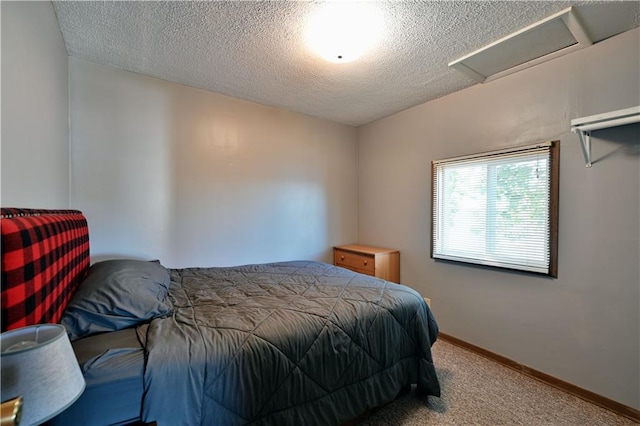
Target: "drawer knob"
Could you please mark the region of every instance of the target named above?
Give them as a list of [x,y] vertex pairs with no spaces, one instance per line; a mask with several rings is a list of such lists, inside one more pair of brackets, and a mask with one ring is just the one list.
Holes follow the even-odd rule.
[[364,265],[366,266],[368,262],[367,260],[364,260]]
[[344,260],[345,259],[344,255],[342,255],[340,256],[341,260]]

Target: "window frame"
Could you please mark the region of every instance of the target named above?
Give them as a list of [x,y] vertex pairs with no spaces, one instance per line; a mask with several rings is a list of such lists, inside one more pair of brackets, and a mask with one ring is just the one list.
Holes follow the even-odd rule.
[[[520,273],[525,273],[552,277],[557,279],[558,258],[559,180],[560,140],[555,140],[547,142],[514,147],[501,150],[484,152],[460,157],[447,158],[431,161],[431,220],[430,257],[437,261],[443,261]],[[437,165],[442,163],[465,159],[488,159],[492,157],[531,150],[543,146],[549,146],[549,199],[548,208],[549,226],[548,233],[549,237],[548,242],[549,259],[548,272],[529,271],[521,269],[495,265],[488,265],[483,263],[453,259],[434,257],[436,232],[435,225],[437,207],[436,202],[436,181]]]

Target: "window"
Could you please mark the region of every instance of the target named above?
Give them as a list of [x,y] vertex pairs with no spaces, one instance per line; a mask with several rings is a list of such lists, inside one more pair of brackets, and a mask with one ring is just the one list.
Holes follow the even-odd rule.
[[557,276],[557,245],[559,140],[540,144],[481,154],[441,160],[432,162],[432,237],[431,258],[442,259],[512,269]]

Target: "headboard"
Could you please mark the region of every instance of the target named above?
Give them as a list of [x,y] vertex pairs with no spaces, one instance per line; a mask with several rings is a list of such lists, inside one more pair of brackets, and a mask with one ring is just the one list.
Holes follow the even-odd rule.
[[1,236],[2,240],[1,251],[1,327],[2,331],[40,323],[57,323],[79,283],[86,277],[89,267],[89,240],[87,220],[79,210],[57,210],[2,208],[0,212]]

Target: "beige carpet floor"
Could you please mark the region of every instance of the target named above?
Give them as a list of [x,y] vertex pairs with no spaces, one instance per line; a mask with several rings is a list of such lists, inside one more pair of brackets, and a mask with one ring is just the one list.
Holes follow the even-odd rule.
[[396,400],[361,423],[368,426],[397,425],[415,426],[434,425],[468,425],[499,426],[524,425],[528,426],[557,425],[575,426],[580,425],[599,426],[603,425],[630,426],[638,423],[531,378],[467,350],[439,339],[433,347],[433,354],[442,390],[441,398],[422,396],[414,389],[408,394]]

